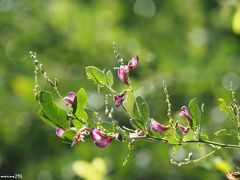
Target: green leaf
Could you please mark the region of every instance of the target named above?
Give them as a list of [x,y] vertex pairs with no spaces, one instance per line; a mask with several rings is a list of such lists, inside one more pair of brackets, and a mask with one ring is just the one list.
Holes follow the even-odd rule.
[[179,143],[180,136],[178,135],[176,131],[172,128],[170,128],[167,132],[165,136],[165,137],[167,140],[169,144],[171,144],[178,145]]
[[143,130],[144,129],[144,125],[141,120],[137,119],[130,119],[130,122],[132,126],[136,129],[142,129]]
[[106,85],[106,77],[103,71],[102,71],[96,67],[92,66],[88,66],[87,68],[86,66],[86,73],[87,77],[95,82],[95,83],[103,85]]
[[76,127],[78,129],[82,128],[82,127],[85,125],[78,120],[77,119],[73,119],[72,122],[75,128]]
[[209,140],[209,137],[206,135],[202,135],[201,134],[200,139],[205,140]]
[[67,128],[69,127],[69,121],[67,120],[67,116],[66,111],[57,106],[53,101],[52,96],[50,92],[42,91],[37,94],[37,100],[39,101],[41,108],[40,112],[39,110],[39,115],[43,121],[54,127]]
[[214,135],[219,136],[223,136],[228,135],[228,134],[226,129],[222,129],[214,133]]
[[106,74],[107,83],[110,88],[112,86],[114,82],[113,78],[113,74],[112,73],[110,69]]
[[76,133],[74,130],[68,130],[64,132],[61,138],[64,139],[72,141],[74,140],[74,135],[75,137]]
[[219,101],[220,105],[219,103],[219,109],[224,112],[229,113],[230,113],[230,107],[228,106],[227,105],[224,99],[220,98],[219,97]]
[[169,144],[178,145],[179,143],[178,139],[177,138],[172,136],[168,136],[167,140]]
[[149,123],[150,119],[150,113],[148,105],[144,99],[140,96],[137,96],[134,102],[133,109],[133,116],[137,119],[141,120],[141,124],[143,124],[147,127],[148,127],[147,124]]
[[189,104],[189,108],[192,118],[192,120],[190,120],[190,125],[193,130],[195,130],[196,126],[198,126],[199,123],[201,119],[201,112],[199,106],[198,106],[196,98],[195,98],[191,100],[190,100]]
[[77,98],[76,97],[77,104],[77,108],[75,114],[78,118],[85,120],[89,119],[88,118],[88,116],[86,112],[85,113],[85,109],[87,104],[88,97],[84,89],[82,87],[78,92],[76,96]]
[[52,121],[47,117],[46,117],[42,109],[40,109],[38,113],[39,117],[46,123],[51,126],[56,128],[57,127],[59,126],[54,122]]

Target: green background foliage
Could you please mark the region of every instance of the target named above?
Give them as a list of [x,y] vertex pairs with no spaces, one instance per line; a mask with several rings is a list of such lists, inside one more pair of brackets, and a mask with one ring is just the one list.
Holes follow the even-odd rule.
[[[230,139],[226,136],[214,136],[215,131],[225,128],[229,132],[233,128],[231,120],[226,114],[218,109],[218,99],[223,98],[230,102],[229,82],[233,82],[236,89],[240,87],[240,68],[239,58],[240,43],[239,39],[240,29],[240,17],[239,2],[235,0],[132,0],[128,1],[106,0],[71,1],[43,0],[0,0],[0,7],[0,114],[0,175],[20,173],[26,179],[76,179],[80,178],[97,179],[218,179],[224,177],[225,170],[232,170],[240,164],[240,152],[232,150],[219,152],[207,160],[190,166],[177,167],[171,164],[169,159],[181,160],[188,156],[189,148],[182,148],[173,156],[173,149],[167,145],[157,143],[141,142],[137,143],[127,165],[122,167],[123,163],[128,152],[127,144],[116,142],[103,149],[98,148],[87,138],[85,143],[80,143],[73,148],[63,143],[55,134],[55,130],[41,121],[38,115],[39,104],[35,101],[32,90],[34,86],[33,65],[29,56],[29,50],[36,51],[49,76],[59,78],[59,89],[63,95],[70,91],[77,91],[82,87],[88,90],[88,107],[104,111],[104,97],[97,92],[96,86],[86,78],[84,67],[93,65],[106,70],[118,65],[113,53],[112,42],[116,43],[126,62],[137,53],[140,59],[140,66],[129,74],[132,78],[133,87],[137,94],[143,96],[149,105],[152,117],[162,122],[167,122],[167,107],[165,101],[162,84],[162,80],[166,80],[170,92],[173,111],[177,113],[183,105],[187,105],[190,99],[197,97],[199,103],[204,102],[206,108],[203,121],[202,132],[219,141],[236,143],[236,139]],[[126,115],[119,108],[116,112],[116,118],[124,125],[129,125]],[[116,71],[112,70],[114,78],[114,88],[120,91],[126,86],[117,79]],[[193,150],[193,154],[197,156],[205,153],[208,149],[201,147]],[[50,90],[49,85],[40,80],[41,90]]]

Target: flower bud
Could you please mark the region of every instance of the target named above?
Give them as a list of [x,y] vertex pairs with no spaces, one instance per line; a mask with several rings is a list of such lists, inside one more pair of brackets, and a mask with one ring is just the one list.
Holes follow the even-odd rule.
[[190,128],[188,127],[184,127],[183,125],[179,124],[178,123],[178,127],[180,131],[181,131],[183,135],[186,135],[188,132]]
[[182,106],[181,111],[179,114],[179,116],[181,116],[185,118],[185,119],[189,121],[191,118],[190,112],[189,111],[187,107],[186,106]]
[[142,130],[137,130],[138,137],[139,136],[144,136],[145,134],[146,133]]
[[137,54],[136,57],[134,57],[129,61],[128,66],[129,70],[135,69],[139,64],[139,59]]
[[145,134],[146,133],[142,130],[135,130],[134,132],[129,134],[130,139],[133,139],[140,136],[144,136]]
[[115,106],[117,107],[121,106],[124,100],[125,95],[123,92],[122,94],[114,96]]
[[163,125],[159,123],[153,119],[151,119],[150,124],[150,128],[154,131],[159,132],[163,132],[169,129],[171,127],[169,125],[165,126],[167,125]]
[[69,96],[64,97],[64,101],[69,104],[72,105],[73,105],[74,100],[76,96],[77,95],[73,92],[69,92],[68,95]]
[[120,80],[124,83],[128,85],[128,75],[127,77],[128,70],[128,66],[124,65],[121,65],[118,69],[118,76]]
[[62,136],[65,131],[64,130],[60,128],[56,128],[56,134],[58,137],[62,137]]

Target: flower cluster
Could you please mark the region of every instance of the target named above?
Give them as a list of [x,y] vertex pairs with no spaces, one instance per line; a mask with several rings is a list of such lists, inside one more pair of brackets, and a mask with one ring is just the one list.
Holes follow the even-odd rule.
[[[96,146],[100,147],[104,147],[111,143],[115,138],[114,136],[107,136],[105,131],[102,130],[98,128],[89,128],[84,125],[82,128],[78,129],[74,128],[76,127],[72,127],[69,129],[75,132],[77,132],[76,133],[72,142],[71,146],[73,146],[79,142],[84,140],[84,139],[86,135],[90,135]],[[139,64],[139,59],[137,55],[135,57],[131,58],[131,59],[128,63],[128,65],[121,65],[118,69],[118,76],[121,81],[129,85],[129,80],[128,75],[129,71],[135,69]],[[170,129],[172,127],[169,125],[164,125],[151,118],[150,120],[149,127],[152,131],[159,132],[164,132]],[[117,95],[113,96],[114,102],[115,107],[120,107],[125,99],[127,92],[125,89],[123,92]],[[136,130],[129,132],[129,138],[133,141],[138,137],[144,137],[147,133],[143,130],[136,129]],[[69,92],[67,96],[63,99],[68,105],[73,106],[74,106],[76,95],[77,94],[73,92]],[[179,116],[185,118],[188,123],[191,121],[191,116],[189,111],[187,107],[183,106],[180,111]],[[186,127],[179,123],[177,123],[177,126],[184,136],[185,135],[187,134],[190,128],[189,126]],[[56,128],[56,133],[59,137],[63,137],[65,130],[64,130],[60,128]],[[122,135],[118,133],[116,136],[118,140],[121,139],[122,141]]]
[[[164,125],[158,122],[153,119],[151,119],[150,125],[150,129],[152,129],[154,131],[158,132],[162,132],[167,131],[170,127],[170,125]],[[189,110],[188,109],[186,106],[183,106],[181,109],[181,113],[180,111],[179,116],[181,116],[185,118],[185,120],[186,118],[189,124],[190,119],[191,119]],[[179,123],[178,122],[178,127],[180,131],[181,131],[183,135],[186,135],[190,129],[189,125],[188,127],[186,127],[184,126]]]
[[[105,136],[102,130],[94,128],[90,129],[85,126],[81,127],[83,128],[77,129],[74,127],[73,127],[69,129],[73,131],[77,134],[74,136],[74,140],[73,140],[71,145],[72,147],[79,142],[81,141],[85,142],[84,141],[85,136],[90,134],[91,138],[93,139],[94,143],[97,147],[104,147],[111,143],[114,138],[115,137],[109,136]],[[64,134],[66,131],[60,128],[56,128],[56,134],[58,137],[63,138]]]
[[[122,65],[116,69],[118,69],[118,76],[121,81],[126,84],[129,85],[129,76],[128,78],[129,71],[135,69],[139,64],[139,59],[137,54],[136,56],[131,58],[131,59],[128,63],[128,65]],[[115,105],[116,107],[120,107],[125,99],[126,91],[124,91],[124,92],[114,96]]]
[[128,63],[128,65],[121,65],[118,69],[118,76],[121,81],[126,84],[129,85],[129,80],[128,75],[129,71],[135,69],[139,64],[139,59],[137,54],[135,57],[131,58],[131,59]]

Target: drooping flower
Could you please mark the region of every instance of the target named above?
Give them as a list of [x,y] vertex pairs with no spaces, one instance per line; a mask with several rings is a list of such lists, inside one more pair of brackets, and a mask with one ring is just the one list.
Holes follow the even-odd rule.
[[65,131],[64,130],[60,128],[56,128],[56,134],[58,137],[62,137],[62,136]]
[[159,132],[163,132],[169,129],[171,127],[168,125],[163,125],[153,119],[151,119],[150,124],[150,128],[154,131]]
[[178,124],[178,127],[180,131],[181,131],[183,135],[186,135],[188,132],[190,128],[188,127],[186,127],[180,124]]
[[125,93],[121,93],[121,94],[114,96],[115,106],[117,107],[121,106],[125,98]]
[[131,58],[132,59],[128,62],[128,66],[129,70],[135,69],[139,64],[139,59],[137,54],[135,57]]
[[236,172],[230,172],[232,173],[227,172],[226,175],[227,179],[230,180],[240,180],[240,171]]
[[189,111],[187,107],[186,106],[182,106],[181,111],[179,114],[179,116],[181,116],[185,118],[185,119],[189,121],[191,118],[190,112]]
[[101,141],[95,142],[95,145],[102,148],[103,147],[104,147],[111,143],[113,139],[110,135],[109,137],[103,138]]
[[127,76],[128,70],[129,70],[127,65],[121,65],[118,69],[118,76],[121,81],[128,85],[128,74]]
[[109,136],[105,136],[103,135],[101,130],[97,129],[92,129],[91,133],[90,133],[93,140],[96,146],[100,147],[104,147],[111,143],[113,139],[113,137]]
[[69,92],[67,96],[65,98],[64,96],[64,101],[69,104],[72,105],[73,105],[74,100],[76,96],[77,95],[73,92]]
[[91,136],[94,141],[102,141],[100,140],[104,137],[103,136],[100,130],[98,129],[93,129],[91,132]]

